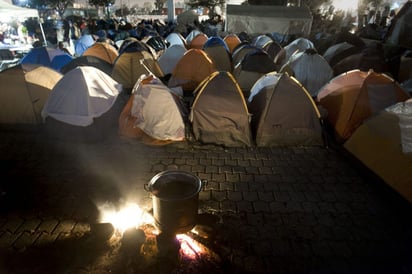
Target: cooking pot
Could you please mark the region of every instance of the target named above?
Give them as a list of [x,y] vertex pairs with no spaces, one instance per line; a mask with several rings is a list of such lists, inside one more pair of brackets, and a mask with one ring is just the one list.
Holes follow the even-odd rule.
[[150,180],[149,184],[144,185],[145,189],[152,194],[153,212],[156,227],[162,232],[177,234],[189,232],[196,224],[198,213],[198,203],[199,193],[206,181],[203,181],[196,176],[186,171],[172,170],[167,170],[157,174]]

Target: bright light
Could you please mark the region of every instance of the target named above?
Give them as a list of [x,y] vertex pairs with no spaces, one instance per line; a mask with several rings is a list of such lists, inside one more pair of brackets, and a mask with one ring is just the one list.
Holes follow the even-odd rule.
[[333,4],[331,4],[335,7],[335,11],[342,10],[344,11],[357,10],[358,6],[358,0],[344,0],[346,1],[338,0],[333,0]]
[[152,216],[147,212],[141,209],[137,204],[133,203],[127,203],[124,207],[119,210],[117,210],[112,206],[105,204],[99,207],[101,214],[101,222],[107,223],[111,223],[115,229],[119,232],[123,234],[128,228],[137,227],[144,224],[153,224],[154,220]]

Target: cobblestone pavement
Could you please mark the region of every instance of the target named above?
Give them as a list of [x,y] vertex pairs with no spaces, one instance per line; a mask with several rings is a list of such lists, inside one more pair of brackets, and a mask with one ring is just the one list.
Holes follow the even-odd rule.
[[[412,273],[412,210],[409,204],[383,183],[364,172],[336,147],[250,148],[225,148],[208,145],[174,144],[162,147],[150,147],[131,140],[115,137],[100,143],[83,144],[50,140],[40,132],[2,131],[0,135],[1,190],[0,203],[0,273],[351,273]],[[134,201],[150,212],[152,199],[144,187],[157,172],[173,169],[189,171],[208,182],[199,194],[199,226],[205,234],[197,239],[209,253],[192,260],[180,256],[175,260],[157,255],[153,248],[150,259],[143,259],[141,253],[130,255],[135,251],[119,252],[124,242],[113,243],[107,240],[104,229],[96,230],[100,215],[99,206],[103,204],[119,204],[123,201]],[[150,255],[148,243],[144,252]]]

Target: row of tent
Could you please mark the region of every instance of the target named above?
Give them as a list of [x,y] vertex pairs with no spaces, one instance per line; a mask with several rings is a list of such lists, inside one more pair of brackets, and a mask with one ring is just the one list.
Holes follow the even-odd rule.
[[[268,35],[261,35],[253,39],[251,43],[243,42],[235,33],[223,37],[209,37],[198,31],[192,31],[185,39],[179,33],[172,33],[168,36],[164,47],[150,47],[155,43],[162,44],[162,40],[149,38],[143,41],[128,37],[116,47],[106,42],[92,42],[83,48],[82,56],[69,59],[57,70],[52,64],[67,57],[49,48],[35,48],[22,59],[21,66],[2,72],[0,76],[7,83],[13,77],[18,78],[3,95],[6,103],[11,97],[17,105],[26,103],[21,114],[13,104],[4,108],[2,124],[24,123],[54,125],[56,133],[65,133],[64,126],[75,132],[79,126],[82,130],[92,125],[100,117],[110,118],[110,122],[101,123],[102,127],[119,124],[121,133],[125,135],[139,129],[142,136],[154,142],[182,141],[182,136],[176,138],[166,132],[156,133],[157,129],[181,122],[166,119],[179,115],[170,115],[172,102],[158,104],[157,108],[148,108],[149,102],[129,103],[136,98],[140,86],[144,86],[144,90],[163,90],[173,94],[179,110],[185,125],[182,131],[187,139],[189,131],[199,142],[220,144],[225,146],[322,145],[323,119],[332,125],[337,139],[345,141],[364,120],[393,103],[406,100],[410,96],[396,81],[387,75],[373,71],[351,70],[335,76],[331,64],[349,53],[355,52],[348,43],[342,42],[343,46],[320,55],[308,39],[299,38],[283,47]],[[118,120],[124,106],[146,106],[145,123],[137,125]],[[155,80],[156,85],[145,86],[140,79],[149,75]],[[103,136],[96,128],[94,137]],[[125,125],[133,126],[131,130],[123,130]],[[60,134],[64,136],[76,136],[76,134]],[[164,108],[166,117],[160,114]],[[111,128],[103,132],[115,132]],[[17,100],[21,95],[27,99]],[[43,91],[32,91],[34,87]],[[46,72],[47,67],[55,68]],[[183,99],[190,97],[189,103]],[[41,92],[43,97],[36,98]]]
[[[154,75],[145,75],[139,78],[130,95],[123,91],[121,85],[107,74],[92,66],[80,66],[63,75],[49,68],[42,66],[19,66],[0,72],[0,80],[4,83],[11,83],[0,94],[2,104],[0,119],[0,125],[14,125],[23,124],[44,125],[50,134],[57,137],[81,140],[100,140],[106,136],[119,133],[124,136],[140,139],[146,143],[159,144],[187,140],[192,134],[196,141],[232,147],[243,146],[323,145],[324,140],[322,119],[326,119],[333,127],[338,140],[346,141],[364,121],[390,105],[407,100],[411,97],[396,81],[384,74],[354,70],[336,77],[323,87],[315,101],[301,83],[287,73],[272,72],[264,75],[252,86],[250,97],[245,97],[235,78],[230,72],[216,71],[207,76],[194,90],[194,97],[189,106],[180,93],[180,89],[170,88]],[[326,110],[325,115],[321,115],[320,109]]]
[[[231,72],[238,82],[244,94],[248,96],[251,88],[260,76],[272,71],[287,72],[301,82],[314,98],[317,94],[320,88],[335,76],[354,69],[367,70],[372,69],[377,72],[386,72],[389,66],[377,44],[367,46],[361,41],[346,38],[356,46],[345,41],[332,45],[321,55],[310,40],[301,37],[283,47],[269,35],[261,35],[248,42],[242,41],[236,34],[230,34],[223,38],[216,36],[209,37],[197,30],[193,30],[185,39],[179,33],[171,33],[164,39],[160,37],[149,37],[143,41],[131,37],[118,41],[118,49],[109,43],[92,41],[83,45],[80,57],[74,58],[60,50],[47,48],[35,48],[21,60],[21,64],[38,64],[50,67],[64,74],[71,69],[81,65],[88,65],[95,66],[104,71],[130,91],[138,78],[149,70],[162,80],[168,79],[168,86],[173,87],[183,84],[183,89],[190,92],[206,77],[213,71],[226,71]],[[400,59],[398,67],[394,69],[399,82],[411,80],[412,70],[410,65],[412,58],[408,53]],[[82,38],[76,43],[81,45]],[[163,46],[154,46],[159,44]]]

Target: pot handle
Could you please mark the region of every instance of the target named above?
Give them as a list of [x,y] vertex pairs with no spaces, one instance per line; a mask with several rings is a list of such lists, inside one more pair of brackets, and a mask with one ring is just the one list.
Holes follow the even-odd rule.
[[208,184],[208,180],[206,179],[202,179],[201,182],[201,189],[204,191],[207,184]]

